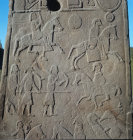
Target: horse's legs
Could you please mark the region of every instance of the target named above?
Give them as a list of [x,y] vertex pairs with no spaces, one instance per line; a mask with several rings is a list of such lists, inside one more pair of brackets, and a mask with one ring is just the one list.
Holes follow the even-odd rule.
[[31,45],[29,45],[27,52],[30,53],[31,53],[32,49],[33,46]]
[[50,105],[49,108],[49,114],[51,117],[54,113],[54,105]]
[[77,64],[80,59],[85,55],[85,51],[84,53],[80,54],[76,57],[75,58],[74,63],[74,67],[77,69],[79,69],[79,66]]
[[104,102],[109,101],[110,100],[110,96],[106,94],[106,95],[105,99],[101,102],[99,106],[103,106]]
[[24,113],[26,106],[25,104],[22,105],[21,114],[24,115]]
[[71,57],[73,50],[76,48],[72,47],[68,55],[67,59],[71,59],[69,58]]
[[46,105],[44,107],[43,118],[46,114],[47,116],[48,108],[50,106]]
[[43,56],[46,62],[47,60],[48,62],[48,58],[46,56],[46,51],[43,51]]

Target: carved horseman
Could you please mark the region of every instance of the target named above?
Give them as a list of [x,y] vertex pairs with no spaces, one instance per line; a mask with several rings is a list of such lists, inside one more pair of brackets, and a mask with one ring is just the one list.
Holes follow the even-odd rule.
[[91,63],[92,62],[96,62],[101,60],[101,52],[98,46],[98,41],[100,33],[100,29],[102,25],[102,21],[99,19],[94,19],[92,23],[93,26],[92,26],[90,30],[89,41],[89,49],[87,51],[87,62]]

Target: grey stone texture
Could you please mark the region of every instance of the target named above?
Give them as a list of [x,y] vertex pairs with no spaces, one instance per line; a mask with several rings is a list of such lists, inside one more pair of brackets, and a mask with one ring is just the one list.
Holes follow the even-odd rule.
[[0,93],[0,140],[4,139],[9,140],[13,139],[22,140],[65,139],[127,139],[132,137],[132,101],[130,83],[130,72],[128,26],[127,9],[127,0],[38,0],[9,0],[9,20],[6,41]]

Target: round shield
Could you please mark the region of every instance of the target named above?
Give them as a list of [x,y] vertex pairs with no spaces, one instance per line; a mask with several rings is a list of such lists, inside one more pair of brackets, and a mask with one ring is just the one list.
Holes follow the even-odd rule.
[[100,8],[101,8],[106,12],[112,12],[116,10],[117,10],[117,7],[118,9],[121,3],[121,0],[97,0],[97,2]]

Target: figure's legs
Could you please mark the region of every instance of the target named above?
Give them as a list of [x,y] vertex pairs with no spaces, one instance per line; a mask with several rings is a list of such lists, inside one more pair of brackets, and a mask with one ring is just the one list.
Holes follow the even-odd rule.
[[110,100],[110,96],[108,95],[106,95],[106,98],[101,102],[99,106],[103,106],[104,102],[109,101]]
[[50,106],[46,105],[44,107],[43,117],[47,115],[48,109],[48,107]]
[[21,115],[24,115],[24,113],[26,105],[24,104],[23,103],[21,110],[22,108],[21,113]]
[[72,47],[67,58],[67,59],[71,59],[70,58],[74,49],[73,47]]
[[46,51],[43,51],[43,56],[46,62],[47,60],[48,62],[48,58],[46,56]]
[[11,105],[7,105],[6,112],[9,113],[11,108]]
[[[51,45],[47,44],[44,44],[43,49],[43,56],[45,59],[45,61],[48,61],[48,58],[46,57],[46,53],[49,52],[53,51],[53,49]],[[47,45],[48,49],[46,49],[46,45]]]
[[29,45],[27,52],[30,53],[32,52],[32,49],[33,45]]
[[29,117],[31,114],[31,109],[32,105],[27,105],[27,111]]
[[54,105],[50,105],[49,108],[49,114],[50,116],[54,115]]

